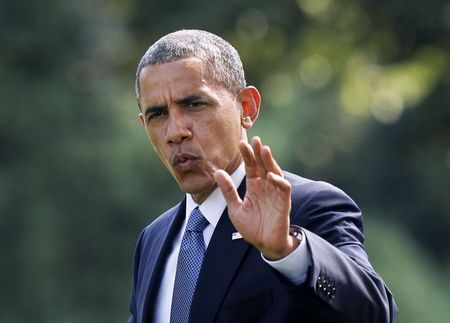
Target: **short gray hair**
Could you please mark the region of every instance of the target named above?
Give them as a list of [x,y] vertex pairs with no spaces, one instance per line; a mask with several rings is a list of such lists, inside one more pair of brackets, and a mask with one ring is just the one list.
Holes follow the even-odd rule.
[[222,38],[214,34],[200,30],[180,30],[166,35],[150,46],[140,61],[137,69],[135,86],[136,96],[139,102],[140,96],[140,75],[143,68],[149,65],[154,65],[167,63],[186,58],[198,58],[205,63],[211,80],[221,84],[231,92],[235,94],[245,88],[246,84],[245,76],[242,63],[238,53],[234,47]]

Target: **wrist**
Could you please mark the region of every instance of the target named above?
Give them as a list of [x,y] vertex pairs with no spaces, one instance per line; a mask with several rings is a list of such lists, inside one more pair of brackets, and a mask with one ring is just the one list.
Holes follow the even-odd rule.
[[283,249],[276,252],[262,252],[263,256],[268,260],[273,261],[281,260],[291,254],[295,249],[299,247],[303,239],[303,232],[299,226],[291,225],[289,229],[289,233],[288,233],[286,245]]

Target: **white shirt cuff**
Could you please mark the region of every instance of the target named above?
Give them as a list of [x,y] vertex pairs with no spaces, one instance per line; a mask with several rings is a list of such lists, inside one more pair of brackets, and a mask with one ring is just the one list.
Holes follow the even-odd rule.
[[310,253],[306,245],[306,236],[307,235],[303,234],[303,238],[300,244],[292,253],[285,257],[279,260],[273,261],[268,260],[261,254],[264,261],[273,268],[282,274],[287,278],[295,285],[299,285],[305,282],[308,268],[311,264],[311,258]]

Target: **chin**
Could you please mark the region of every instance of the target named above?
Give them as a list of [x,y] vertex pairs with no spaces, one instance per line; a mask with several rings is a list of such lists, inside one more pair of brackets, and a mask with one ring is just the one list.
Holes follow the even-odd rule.
[[181,189],[185,192],[191,194],[200,194],[204,191],[207,190],[216,184],[213,176],[207,173],[200,174],[196,172],[186,172],[178,175],[176,179]]
[[216,185],[215,181],[211,181],[211,179],[206,180],[208,181],[204,181],[194,182],[190,181],[179,182],[180,188],[181,188],[183,192],[193,195],[199,195],[208,194],[212,192],[215,189]]

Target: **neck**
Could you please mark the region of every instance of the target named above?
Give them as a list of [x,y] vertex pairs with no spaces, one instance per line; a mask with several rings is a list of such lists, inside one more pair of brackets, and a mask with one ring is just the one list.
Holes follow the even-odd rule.
[[[216,183],[214,181],[214,185],[213,185],[202,192],[191,194],[192,197],[195,202],[200,205],[202,203],[207,199],[214,190],[218,187]],[[235,158],[234,158],[224,170],[231,176],[237,169],[241,164],[243,161],[242,157],[240,154]],[[211,176],[214,176],[214,172],[218,170],[216,169],[211,172]]]

